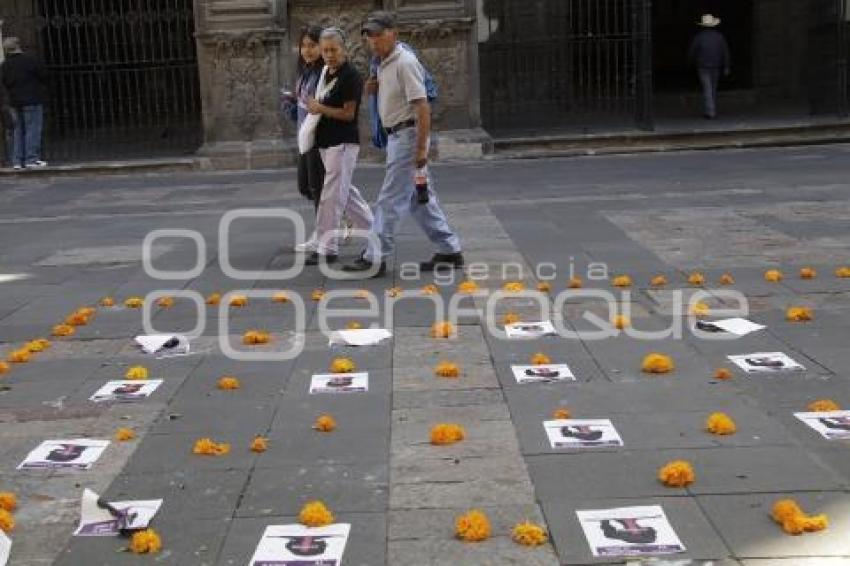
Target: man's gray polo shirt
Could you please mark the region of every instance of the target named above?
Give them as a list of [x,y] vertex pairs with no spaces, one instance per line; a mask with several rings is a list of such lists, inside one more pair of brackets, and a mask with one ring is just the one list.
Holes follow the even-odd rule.
[[415,118],[415,113],[411,103],[417,99],[427,99],[423,68],[414,54],[397,44],[395,50],[385,59],[380,63],[378,71],[378,108],[381,120],[385,128],[390,128],[398,124]]

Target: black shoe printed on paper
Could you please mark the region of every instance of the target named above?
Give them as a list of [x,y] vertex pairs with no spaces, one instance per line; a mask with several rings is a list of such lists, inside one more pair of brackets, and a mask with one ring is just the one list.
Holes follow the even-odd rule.
[[820,418],[818,419],[821,424],[830,429],[848,431],[850,431],[850,417],[843,416],[841,417],[836,417]]
[[[618,540],[632,544],[646,544],[656,542],[657,532],[653,527],[642,526],[638,524],[638,519],[634,518],[603,520],[600,525],[603,533],[606,538]],[[619,527],[612,524],[612,523],[619,523]]]
[[594,430],[590,425],[574,425],[572,426],[565,426],[560,428],[561,435],[567,438],[574,438],[585,441],[596,441],[603,437],[603,431],[599,430]]

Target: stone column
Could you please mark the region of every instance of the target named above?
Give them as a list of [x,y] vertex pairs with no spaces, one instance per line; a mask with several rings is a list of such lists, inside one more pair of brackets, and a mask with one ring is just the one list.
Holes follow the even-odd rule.
[[294,154],[284,141],[278,107],[278,95],[289,44],[286,0],[196,0],[196,30],[203,116],[204,143],[198,154],[205,166],[213,168],[262,168],[282,166],[294,162]]

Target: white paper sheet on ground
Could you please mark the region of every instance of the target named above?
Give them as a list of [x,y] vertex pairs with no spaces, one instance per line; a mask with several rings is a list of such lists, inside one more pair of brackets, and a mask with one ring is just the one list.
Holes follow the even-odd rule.
[[330,393],[347,393],[368,392],[368,372],[353,373],[317,374],[312,376],[309,394]]
[[158,334],[156,335],[139,335],[134,338],[135,342],[140,346],[145,353],[163,356],[181,355],[188,354],[190,350],[190,345],[187,337],[179,334]]
[[[712,321],[701,321],[697,323],[697,327],[705,326],[718,328],[723,331],[739,336],[743,336],[756,331],[766,328],[764,325],[758,324],[743,318],[731,318]],[[707,328],[700,328],[705,330]]]
[[544,383],[560,381],[575,381],[575,377],[567,364],[552,364],[550,365],[512,365],[511,367],[516,381],[521,384],[526,383]]
[[595,510],[576,510],[577,515],[593,555],[599,557],[631,556],[678,553],[685,552],[685,547],[668,521],[662,507],[657,506],[642,506]]
[[553,336],[558,335],[551,321],[541,321],[539,322],[522,322],[505,325],[505,331],[508,338],[535,338],[545,336]]
[[830,411],[828,412],[808,412],[794,413],[795,417],[820,434],[824,438],[828,440],[850,440],[850,411]]
[[[100,508],[97,504],[99,496],[96,492],[84,488],[81,504],[81,517],[79,525],[73,536],[116,536],[120,534],[121,524],[107,509]],[[113,508],[128,514],[128,523],[122,528],[131,529],[143,529],[147,527],[162,505],[163,499],[157,500],[146,500],[109,502]]]
[[329,341],[329,346],[341,345],[346,346],[369,346],[376,345],[385,340],[392,337],[392,333],[385,329],[359,329],[355,330],[346,330],[334,331],[330,334]]
[[124,402],[130,402],[143,400],[151,395],[163,382],[163,380],[117,380],[107,382],[90,397],[90,401],[99,402],[113,401]]
[[771,373],[791,371],[805,371],[804,367],[782,352],[761,352],[757,353],[736,355],[731,355],[726,358],[748,373]]
[[29,453],[17,469],[45,469],[68,468],[84,470],[90,468],[99,458],[111,441],[105,440],[95,440],[83,438],[64,440],[51,440],[45,441]]
[[611,421],[607,419],[565,419],[559,420],[544,421],[543,425],[552,448],[581,448],[611,446],[623,446],[623,442],[618,432]]
[[250,562],[250,566],[340,566],[350,530],[350,524],[334,524],[323,527],[309,528],[299,524],[273,525],[267,526]]
[[10,538],[0,529],[0,566],[5,566],[9,558],[11,551],[12,542]]

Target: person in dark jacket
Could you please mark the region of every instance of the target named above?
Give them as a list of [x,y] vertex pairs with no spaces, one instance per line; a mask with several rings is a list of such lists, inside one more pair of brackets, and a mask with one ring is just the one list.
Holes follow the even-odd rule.
[[689,59],[696,67],[703,92],[704,104],[704,116],[708,119],[714,119],[717,114],[716,105],[718,84],[721,73],[725,76],[730,75],[730,53],[728,44],[722,33],[715,29],[720,23],[720,19],[706,13],[697,24],[703,28],[694,38],[689,49]]
[[47,163],[41,159],[41,149],[43,117],[43,107],[46,97],[46,72],[42,63],[34,56],[23,53],[18,38],[10,37],[3,41],[3,47],[7,57],[0,68],[3,85],[7,92],[14,123],[13,148],[13,165],[14,169],[46,167]]

